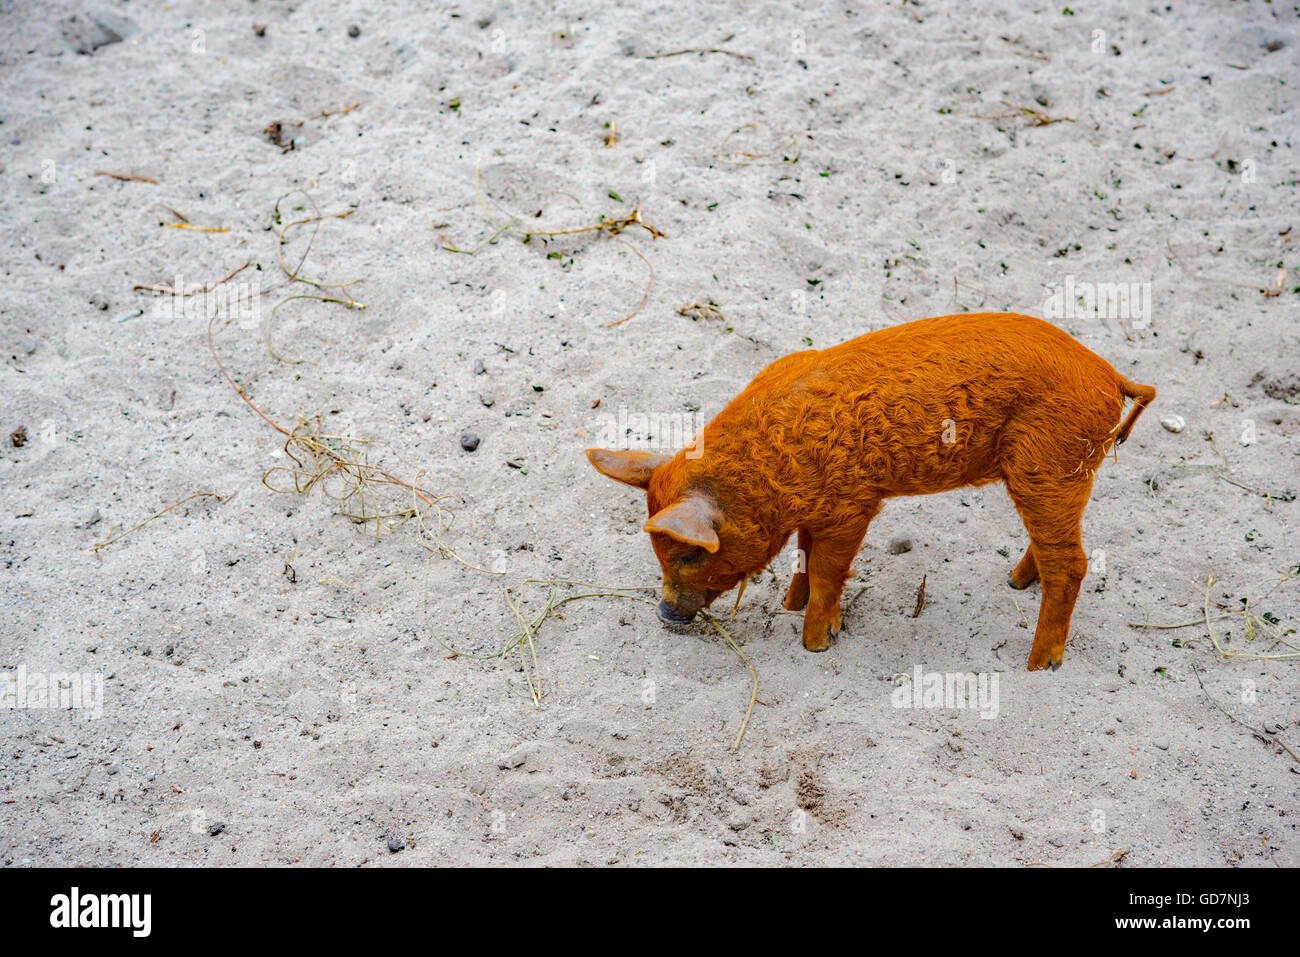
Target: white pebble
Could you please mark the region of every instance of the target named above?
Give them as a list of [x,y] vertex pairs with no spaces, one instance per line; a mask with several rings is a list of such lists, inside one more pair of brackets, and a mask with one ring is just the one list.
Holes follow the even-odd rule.
[[1174,415],[1171,415],[1160,418],[1161,425],[1168,431],[1174,433],[1179,433],[1183,431],[1186,425],[1185,421],[1182,416]]

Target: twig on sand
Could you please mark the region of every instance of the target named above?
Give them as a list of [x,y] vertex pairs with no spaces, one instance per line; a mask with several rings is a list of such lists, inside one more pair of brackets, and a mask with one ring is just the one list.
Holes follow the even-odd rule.
[[[561,229],[525,229],[519,227],[520,217],[510,214],[494,214],[488,206],[481,182],[481,164],[475,164],[475,191],[477,203],[485,217],[496,229],[486,238],[470,250],[449,244],[445,235],[439,236],[439,246],[443,251],[473,256],[505,234],[520,236],[526,244],[534,238],[547,239],[592,233],[606,235],[617,239],[645,263],[649,271],[647,284],[634,308],[620,319],[606,323],[606,329],[618,326],[637,315],[644,306],[655,279],[655,272],[652,264],[636,247],[622,239],[621,233],[634,225],[650,233],[653,239],[664,238],[663,233],[642,219],[640,208],[635,206],[629,213],[611,219],[603,218],[591,225]],[[497,215],[508,217],[500,220]]]
[[107,546],[124,538],[155,519],[185,503],[199,497],[214,497],[219,504],[228,501],[231,496],[223,496],[217,493],[207,491],[194,493],[160,510],[131,528],[110,537],[91,547],[96,553]]
[[149,291],[165,295],[180,295],[186,297],[206,294],[236,276],[250,265],[250,261],[246,261],[220,279],[192,289],[178,289],[169,284],[164,283],[154,284],[136,284],[132,286],[132,291]]
[[[593,597],[617,597],[654,605],[655,601],[639,592],[652,591],[657,585],[631,586],[608,586],[567,579],[527,579],[527,583],[551,585],[552,589],[544,607],[530,622],[524,618],[522,611],[507,593],[507,601],[520,624],[519,628],[498,651],[486,654],[464,652],[450,645],[429,629],[435,640],[455,657],[464,657],[473,660],[488,660],[501,657],[527,642],[533,657],[533,676],[537,672],[536,653],[531,640],[544,621],[560,607],[570,602]],[[714,633],[720,635],[746,666],[752,676],[752,688],[749,703],[732,748],[738,751],[757,701],[758,675],[752,663],[728,631],[709,612],[703,612],[702,616]],[[572,595],[556,600],[556,589],[558,585],[589,587],[597,590]],[[525,663],[525,676],[535,704],[540,700],[540,685],[535,684]],[[428,583],[426,572],[425,589],[425,612],[427,617]]]
[[1260,839],[1268,856],[1276,868],[1280,868],[1280,866],[1276,860],[1269,845],[1267,838],[1262,835],[1261,834]]
[[[665,238],[663,233],[644,221],[641,216],[639,207],[634,207],[630,213],[611,219],[604,218],[592,225],[555,230],[523,229],[517,227],[520,217],[512,215],[505,221],[497,219],[488,207],[481,183],[481,164],[476,164],[475,175],[476,200],[485,217],[498,229],[492,238],[504,232],[519,236],[527,241],[534,237],[551,238],[597,232],[617,235],[631,226],[639,226],[650,233],[653,239]],[[441,247],[448,251],[464,253],[468,251],[448,245],[444,240]]]
[[757,124],[750,123],[732,130],[719,144],[716,151],[718,161],[728,165],[743,166],[792,165],[798,161],[800,153],[798,141],[795,135],[791,134],[781,146],[774,150],[756,153],[743,151],[726,152],[726,148],[732,137],[744,130],[757,130]]
[[156,185],[157,181],[152,178],[135,174],[97,169],[92,172],[96,175],[106,176],[121,181],[129,181],[142,182]]
[[[1209,609],[1210,603],[1210,589],[1216,581],[1211,575],[1206,580],[1203,605],[1205,626],[1216,650],[1225,658],[1241,658],[1259,660],[1276,660],[1294,658],[1300,658],[1300,649],[1284,640],[1280,631],[1269,622],[1251,611],[1248,600],[1239,613],[1246,626],[1246,640],[1252,642],[1256,628],[1275,639],[1269,648],[1282,644],[1293,649],[1292,652],[1276,654],[1255,654],[1226,651],[1221,645],[1212,625]],[[1297,566],[1275,584],[1274,588],[1294,576],[1300,568]],[[1273,588],[1259,599],[1271,594]]]
[[644,306],[654,282],[655,272],[652,264],[639,250],[620,238],[616,240],[624,245],[645,263],[649,271],[649,278],[641,296],[633,310],[620,319],[606,323],[606,328],[612,328],[618,326],[636,316]]
[[[1174,630],[1189,627],[1204,627],[1217,651],[1224,659],[1279,660],[1300,658],[1300,648],[1285,639],[1276,622],[1267,612],[1263,615],[1256,614],[1251,607],[1262,601],[1281,585],[1300,574],[1300,564],[1289,569],[1265,592],[1256,599],[1243,599],[1243,608],[1224,614],[1212,616],[1210,612],[1210,590],[1216,581],[1211,575],[1205,582],[1203,593],[1203,616],[1191,621],[1169,624],[1154,624],[1146,622],[1127,622],[1128,626],[1135,629],[1158,630]],[[1213,627],[1213,622],[1240,619],[1245,627],[1245,638],[1247,642],[1253,641],[1257,631],[1273,639],[1266,653],[1251,653],[1228,651],[1223,648]],[[1292,648],[1290,652],[1270,653],[1279,644]]]
[[1023,47],[1022,41],[1022,35],[1018,35],[1014,37],[1003,36],[1000,38],[1012,48],[1011,53],[1044,62],[1050,62],[1050,58],[1046,55]]
[[1263,729],[1257,728],[1240,719],[1227,710],[1215,700],[1205,687],[1201,678],[1200,669],[1193,663],[1191,667],[1201,689],[1211,704],[1234,723],[1250,731],[1253,735],[1264,743],[1276,745],[1292,757],[1295,762],[1300,763],[1300,757],[1285,744],[1275,735],[1269,733]]
[[842,614],[846,614],[849,609],[863,593],[873,586],[869,583],[861,586],[843,605],[842,610]]
[[1273,492],[1244,484],[1235,480],[1218,468],[1214,468],[1210,471],[1218,478],[1234,486],[1252,493],[1266,499],[1287,502],[1295,501],[1296,495],[1290,492]]
[[677,314],[696,320],[716,320],[725,322],[726,318],[717,304],[712,301],[702,301],[698,300],[676,309]]
[[[1085,865],[1086,869],[1091,869],[1120,864],[1126,856],[1130,853],[1130,849],[1124,849],[1115,852],[1106,859],[1090,865]],[[1055,868],[1056,865],[1040,862],[1025,862],[1024,866],[1029,867],[1034,867]]]
[[[511,597],[511,589],[506,589],[506,600],[519,623],[522,637],[520,641],[516,643],[519,648],[519,655],[521,667],[535,707],[540,707],[541,688],[536,651],[532,638],[536,628],[540,626],[540,621],[535,625],[531,626],[525,620],[518,606]],[[532,670],[530,673],[528,663],[523,653],[522,646],[523,641],[527,641],[532,661]],[[547,606],[550,607],[554,597],[554,588]],[[533,677],[537,677],[536,683]]]
[[1102,867],[1111,864],[1118,864],[1130,853],[1130,849],[1124,849],[1115,852],[1107,859],[1088,866],[1089,869]]
[[690,54],[698,54],[702,55],[711,54],[727,55],[741,60],[745,62],[753,62],[755,57],[722,48],[687,48],[665,52],[660,52],[650,55],[644,55],[642,59],[650,60],[667,58]]
[[[356,211],[351,209],[336,214],[323,214],[316,205],[313,197],[303,192],[316,209],[315,215],[288,222],[278,231],[276,241],[276,254],[279,265],[290,282],[302,282],[320,289],[342,289],[362,281],[355,279],[340,283],[327,283],[302,277],[300,273],[319,229],[319,223],[329,218],[344,219],[352,215]],[[317,224],[297,265],[291,270],[285,261],[283,253],[284,238],[289,229],[306,224]],[[279,222],[279,204],[289,193],[277,200],[275,207],[275,218]],[[364,307],[359,304],[348,301],[350,305]]]
[[361,105],[358,101],[347,107],[335,110],[325,110],[321,111],[312,118],[329,118],[335,116],[345,115],[355,110]]
[[173,208],[162,203],[155,203],[155,206],[162,208],[168,212],[178,221],[184,223],[188,223],[189,219],[181,213]]
[[732,751],[738,751],[756,702],[759,683],[758,674],[750,660],[725,628],[709,613],[704,612],[703,616],[717,634],[721,635],[732,649],[740,658],[750,672],[753,681],[750,699],[743,719],[732,747]]
[[[1274,298],[1281,295],[1286,274],[1285,267],[1280,266],[1272,287],[1202,275],[1191,271],[1183,263],[1181,258],[1174,250],[1170,241],[1166,239],[1166,246],[1171,264],[1176,263],[1185,276],[1191,279],[1255,291],[1259,293],[1265,298]],[[1220,151],[1216,150],[1214,154],[1206,158],[1212,159]]]
[[1030,120],[1030,126],[1041,127],[1063,122],[1076,122],[1075,117],[1052,117],[1041,111],[1031,107],[1019,106],[1001,100],[1003,106],[1007,107],[1010,112],[988,115],[974,115],[975,119],[994,120],[1001,120],[1020,117]]
[[[1225,464],[1194,462],[1185,460],[1172,464],[1168,469],[1201,470],[1206,470],[1215,477],[1229,484],[1270,501],[1291,502],[1296,500],[1296,494],[1291,491],[1280,492],[1251,486],[1241,482],[1232,477],[1225,469],[1226,459]],[[1224,457],[1211,440],[1211,445],[1220,458]]]
[[[437,528],[449,528],[448,514],[438,495],[404,480],[371,463],[354,447],[360,441],[321,432],[319,416],[315,420],[300,418],[291,429],[282,426],[255,404],[235,381],[216,352],[213,337],[214,314],[207,326],[207,345],[219,372],[244,403],[268,425],[285,437],[283,450],[293,465],[272,467],[263,474],[262,482],[270,491],[283,494],[307,494],[317,487],[336,504],[341,515],[358,524],[374,523],[377,539],[382,521],[389,520],[389,529],[413,519],[417,522],[417,538],[423,548],[478,571],[490,574],[500,574],[467,561],[442,542]],[[378,484],[394,487],[412,495],[410,507],[386,511],[381,508],[375,488]],[[278,487],[270,481],[271,476],[286,473],[292,480],[291,488]],[[327,495],[326,484],[334,477],[342,478],[342,488]],[[426,524],[426,515],[435,515],[439,524],[431,529]]]

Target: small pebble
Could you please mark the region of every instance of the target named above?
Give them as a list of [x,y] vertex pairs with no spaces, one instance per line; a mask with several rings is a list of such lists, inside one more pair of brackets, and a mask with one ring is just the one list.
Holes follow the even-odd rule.
[[892,555],[896,555],[908,552],[912,549],[912,542],[910,538],[905,536],[896,536],[890,540],[887,549],[888,553]]
[[252,25],[252,29],[256,36],[261,37],[265,36],[266,31],[266,27],[264,24],[256,23]]
[[460,441],[461,447],[467,452],[474,452],[479,446],[480,442],[480,438],[476,433],[468,432],[462,435]]
[[498,762],[498,769],[505,770],[515,769],[523,766],[527,762],[528,754],[526,747],[520,747],[509,755]]
[[390,853],[398,853],[405,849],[406,843],[399,838],[394,836],[390,836],[387,842],[387,846]]
[[208,827],[208,833],[211,838],[219,835],[225,831],[226,827],[225,822],[217,822]]
[[480,359],[475,359],[473,366],[474,375],[480,375],[484,374],[486,370],[484,362]]
[[484,393],[480,395],[480,402],[486,407],[491,408],[495,402],[495,397],[490,393]]
[[1181,433],[1186,426],[1185,420],[1181,416],[1175,415],[1170,415],[1161,418],[1160,423],[1166,430],[1172,433]]
[[354,38],[359,37],[361,32],[359,26],[354,24],[348,27],[347,33],[349,37]]
[[1155,747],[1161,750],[1168,750],[1170,746],[1170,742],[1168,738],[1160,737],[1153,740],[1153,743]]

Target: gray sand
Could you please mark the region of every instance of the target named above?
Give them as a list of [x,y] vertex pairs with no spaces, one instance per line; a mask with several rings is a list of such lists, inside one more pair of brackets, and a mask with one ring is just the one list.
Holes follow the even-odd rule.
[[[1297,661],[1219,657],[1204,625],[1165,632],[1126,625],[1197,620],[1205,597],[1234,611],[1300,561],[1288,533],[1298,505],[1260,495],[1298,490],[1297,19],[1290,3],[1019,5],[1007,2],[811,5],[508,4],[434,8],[412,2],[1,4],[2,437],[25,426],[27,442],[0,452],[1,664],[7,673],[103,675],[103,710],[28,707],[2,715],[0,859],[5,865],[523,864],[1087,864],[1300,865],[1297,761],[1212,705],[1300,750]],[[506,588],[531,619],[549,594],[536,577],[629,584],[657,582],[640,495],[596,475],[582,450],[625,415],[710,417],[773,358],[913,318],[969,310],[1048,313],[1054,283],[1138,283],[1149,318],[1063,313],[1052,320],[1160,397],[1098,479],[1084,527],[1091,565],[1060,672],[1024,672],[1040,595],[1004,584],[1027,538],[1001,486],[888,503],[860,553],[843,635],[827,655],[799,647],[799,615],[778,614],[789,556],[751,584],[731,629],[760,673],[759,701],[738,753],[730,748],[749,699],[749,672],[716,636],[662,629],[648,605],[604,597],[567,604],[534,638],[543,698],[535,708],[517,660],[451,658],[441,644],[490,653],[517,629]],[[218,318],[216,349],[252,400],[281,424],[320,414],[329,432],[373,440],[372,460],[440,495],[455,520],[443,541],[487,574],[423,551],[409,526],[373,535],[319,496],[274,495],[261,482],[283,442],[223,381],[205,343],[205,314],[163,315],[143,284],[205,285],[239,267],[262,309],[311,287],[282,285],[272,209],[287,223],[313,207],[328,213],[301,268],[367,307],[294,300],[277,313],[273,346],[296,366],[272,358],[257,319]],[[890,692],[914,670],[999,675],[999,711],[892,707]],[[474,247],[493,233],[474,196],[477,165],[486,201],[534,229],[564,230],[632,210],[663,232],[498,241],[469,257],[438,246]],[[1236,653],[1288,652],[1237,617],[1214,625]],[[1293,642],[1300,601],[1293,578],[1258,605]],[[234,498],[191,500],[96,553],[91,546],[203,490]],[[285,257],[300,262],[312,229],[290,230]],[[715,302],[725,319],[679,316],[695,301]],[[262,133],[279,120],[285,151]]]

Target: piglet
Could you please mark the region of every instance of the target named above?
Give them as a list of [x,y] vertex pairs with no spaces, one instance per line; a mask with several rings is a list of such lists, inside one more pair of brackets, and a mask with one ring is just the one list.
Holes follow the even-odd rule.
[[[1081,518],[1097,469],[1113,445],[1123,442],[1157,390],[1128,381],[1101,358],[1050,323],[1024,315],[985,313],[928,318],[877,331],[830,348],[793,353],[771,364],[702,431],[690,448],[671,456],[639,451],[587,450],[592,466],[611,479],[646,490],[650,518],[644,525],[664,574],[659,614],[664,623],[686,623],[717,598],[767,566],[795,533],[800,560],[783,603],[788,610],[805,610],[801,642],[810,651],[824,651],[841,624],[840,595],[870,523],[888,497],[927,494],[1003,481],[1025,525],[1031,543],[1009,577],[1018,590],[1041,578],[1043,596],[1028,669],[1059,668],[1087,560],[1081,544]],[[1134,404],[1121,421],[1125,398]]]

